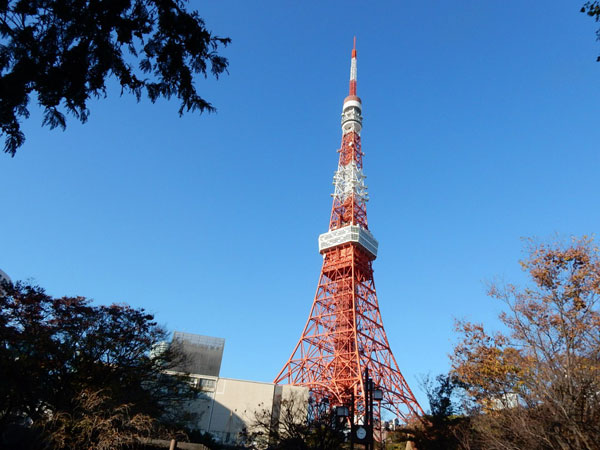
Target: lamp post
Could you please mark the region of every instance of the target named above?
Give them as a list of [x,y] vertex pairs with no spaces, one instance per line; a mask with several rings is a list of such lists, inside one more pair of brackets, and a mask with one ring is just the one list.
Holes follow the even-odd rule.
[[[381,410],[381,402],[383,398],[383,391],[379,388],[374,388],[372,391],[372,400],[373,400],[377,401],[379,410],[379,425],[380,433],[379,437],[381,442],[383,441],[382,437]],[[375,449],[375,445],[373,439],[372,442],[372,448]],[[371,432],[373,433],[373,428],[371,428]],[[383,444],[382,447],[383,449]]]
[[[375,400],[379,409],[379,442],[383,443],[383,435],[381,429],[381,400],[383,400],[383,391],[379,388],[374,388],[373,391],[373,400]],[[375,444],[373,441],[373,449],[375,449]],[[382,443],[381,448],[383,448],[383,444]]]
[[375,387],[372,379],[369,377],[368,368],[365,368],[365,375],[364,385],[365,393],[365,412],[362,424],[355,424],[354,421],[355,418],[353,409],[354,405],[354,394],[352,391],[352,396],[351,429],[350,448],[353,450],[355,443],[359,443],[364,444],[366,450],[374,450],[375,446],[373,433],[374,429],[374,411],[373,402],[377,401],[380,405],[383,398],[383,391],[379,388]]

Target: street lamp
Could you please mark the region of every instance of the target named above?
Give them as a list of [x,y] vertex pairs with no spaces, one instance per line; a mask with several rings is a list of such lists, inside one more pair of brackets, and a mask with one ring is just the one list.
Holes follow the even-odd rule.
[[344,418],[349,417],[349,408],[346,406],[342,406],[337,406],[335,412],[336,416],[340,418]]
[[[364,444],[366,450],[374,450],[374,444],[373,434],[374,426],[374,409],[373,402],[376,401],[381,405],[381,400],[383,400],[383,392],[379,387],[375,387],[373,380],[369,377],[368,368],[365,368],[365,375],[364,385],[365,405],[363,424],[354,424],[354,415],[353,413],[350,421],[351,425],[351,440],[350,438],[351,449],[354,449],[354,443],[359,443]],[[352,404],[354,404],[354,397],[352,397]]]
[[373,389],[372,392],[373,400],[378,402],[382,400],[383,398],[383,391],[379,388],[375,388],[377,389]]
[[[376,388],[372,390],[372,398],[373,400],[378,402],[379,412],[379,428],[380,432],[379,435],[380,441],[382,444],[382,449],[383,447],[383,437],[382,433],[381,412],[381,402],[383,399],[383,393],[382,389],[378,388]],[[371,429],[371,433],[373,433],[373,429]],[[373,450],[375,447],[373,442],[373,444]]]

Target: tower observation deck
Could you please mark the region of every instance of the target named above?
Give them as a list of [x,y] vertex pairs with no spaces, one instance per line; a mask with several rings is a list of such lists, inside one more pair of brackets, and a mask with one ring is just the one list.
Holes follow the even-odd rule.
[[374,284],[372,263],[377,257],[378,243],[368,226],[366,205],[369,198],[363,170],[363,153],[361,145],[362,117],[362,101],[357,95],[357,53],[355,44],[352,51],[349,92],[343,103],[341,120],[342,136],[338,165],[333,177],[334,193],[328,231],[319,236],[319,251],[323,256],[323,264],[316,293],[308,319],[298,342],[274,382],[308,387],[314,400],[318,402],[327,398],[330,405],[350,405],[353,397],[356,416],[363,416],[367,399],[364,373],[367,368],[373,381],[383,392],[382,408],[389,411],[405,422],[423,412],[400,371],[391,350],[383,325]]

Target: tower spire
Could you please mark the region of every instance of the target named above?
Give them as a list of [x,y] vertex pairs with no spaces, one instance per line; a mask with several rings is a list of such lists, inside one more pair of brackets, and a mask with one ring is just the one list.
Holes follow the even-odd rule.
[[350,81],[349,88],[349,96],[357,96],[357,62],[356,41],[356,37],[354,37],[354,41],[353,45],[351,61]]
[[344,99],[341,118],[342,138],[338,165],[333,178],[333,201],[328,231],[318,236],[319,250],[323,257],[323,264],[316,293],[307,323],[289,359],[275,379],[274,383],[285,383],[308,387],[314,401],[334,406],[350,404],[354,398],[354,411],[357,416],[365,416],[368,396],[364,375],[367,370],[375,384],[384,391],[380,406],[395,414],[403,421],[424,414],[401,373],[392,352],[383,326],[374,283],[372,265],[377,256],[378,242],[368,228],[366,205],[368,198],[363,171],[363,154],[361,146],[362,106],[360,98],[356,96],[356,44],[352,51],[350,82],[350,95]]

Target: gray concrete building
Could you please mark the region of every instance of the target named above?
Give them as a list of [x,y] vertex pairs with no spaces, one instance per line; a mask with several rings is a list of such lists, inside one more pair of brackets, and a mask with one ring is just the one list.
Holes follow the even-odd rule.
[[11,282],[11,280],[5,272],[0,269],[0,282],[3,281]]
[[10,283],[12,281],[5,272],[3,272],[0,268],[0,293],[1,295],[4,291],[2,289],[2,283],[4,282],[8,282]]
[[[202,392],[198,399],[191,404],[191,409],[198,414],[197,430],[211,433],[217,441],[227,444],[235,444],[240,443],[245,431],[251,432],[256,423],[257,415],[266,414],[270,416],[273,421],[277,421],[282,401],[294,399],[305,406],[305,412],[308,404],[308,392],[307,388],[285,385],[277,385],[270,383],[216,377],[212,379],[193,375],[193,376],[202,387]],[[300,420],[305,418],[307,414],[303,415]]]
[[[273,420],[277,420],[282,402],[293,399],[302,406],[298,409],[307,411],[309,394],[307,388],[285,385],[276,385],[272,383],[233,379],[219,376],[225,341],[225,339],[179,332],[174,332],[172,343],[181,346],[189,361],[177,371],[189,373],[193,383],[199,388],[200,392],[197,399],[190,403],[190,410],[199,416],[195,425],[198,430],[212,434],[216,440],[228,444],[240,443],[245,430],[251,431],[255,423],[257,414],[265,413],[270,414]],[[298,420],[304,420],[305,415]]]
[[176,368],[177,371],[218,377],[220,373],[220,369],[225,345],[225,339],[175,331],[173,335],[172,343],[179,346],[185,354],[187,358],[186,362],[181,366]]

